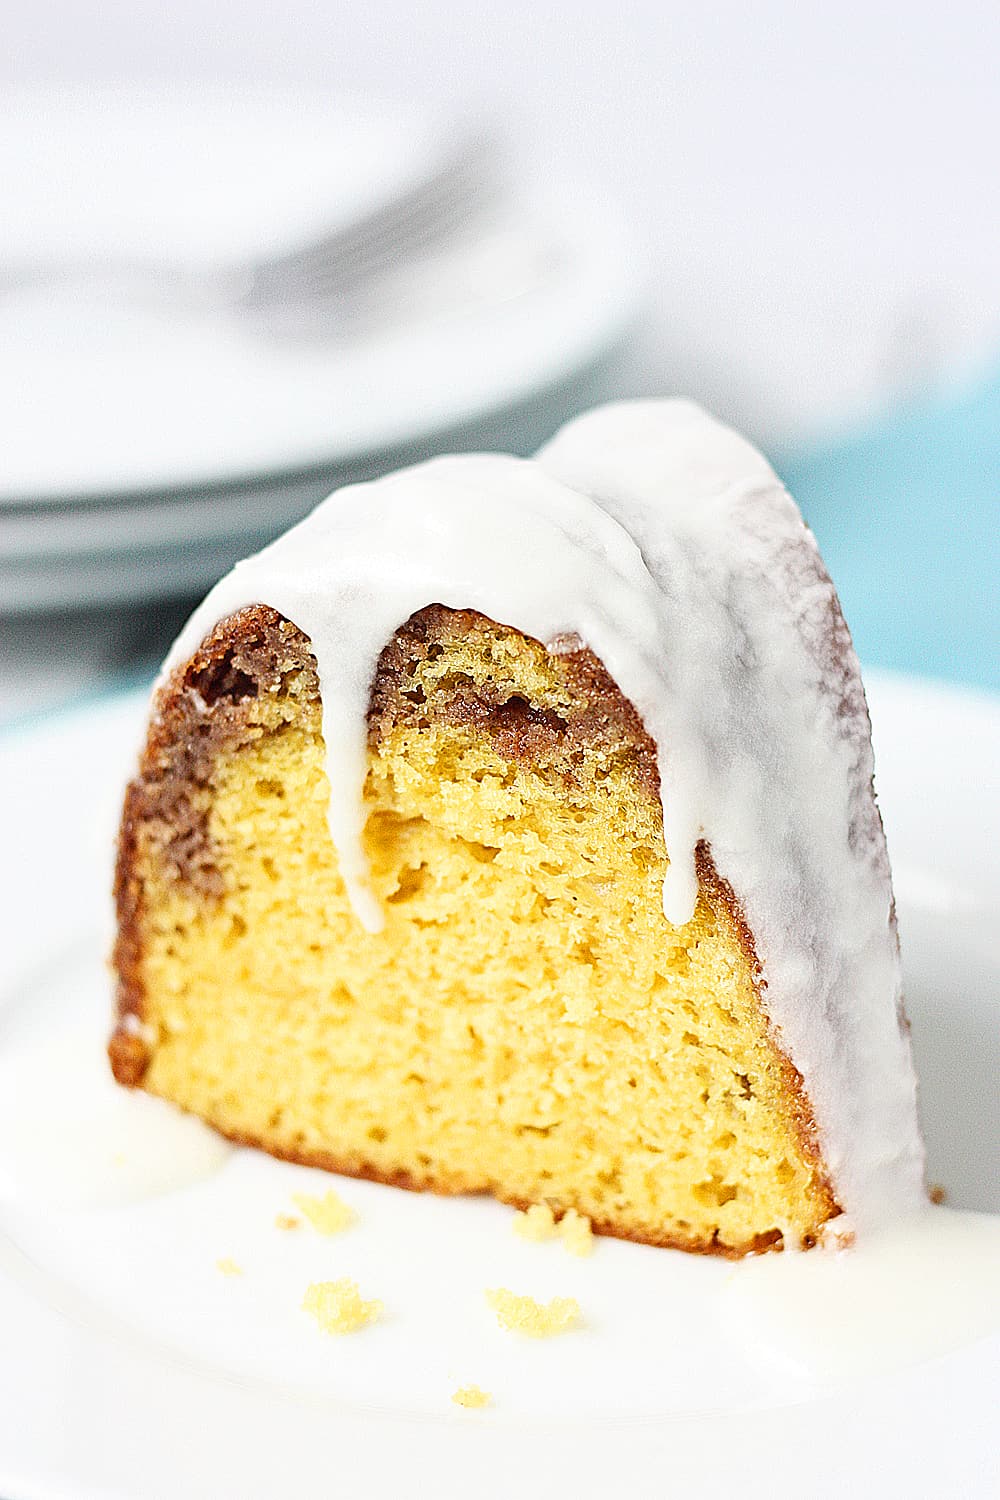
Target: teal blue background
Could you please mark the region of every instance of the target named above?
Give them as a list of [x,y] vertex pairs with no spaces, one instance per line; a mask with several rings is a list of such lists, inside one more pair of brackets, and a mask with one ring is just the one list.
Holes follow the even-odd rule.
[[947,395],[916,400],[892,417],[848,437],[777,458],[777,467],[814,531],[836,585],[862,662],[1000,690],[1000,616],[997,581],[1000,559],[1000,367],[985,380]]

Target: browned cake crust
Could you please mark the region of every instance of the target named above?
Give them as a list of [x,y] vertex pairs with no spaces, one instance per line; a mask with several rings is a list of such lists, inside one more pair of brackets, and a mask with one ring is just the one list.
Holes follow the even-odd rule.
[[[237,748],[251,734],[248,707],[258,695],[278,690],[286,674],[304,674],[310,695],[320,696],[316,667],[307,636],[270,606],[253,605],[222,621],[185,665],[174,672],[158,692],[138,775],[127,790],[119,836],[114,891],[118,925],[112,963],[117,977],[116,1027],[108,1048],[113,1075],[125,1087],[140,1087],[151,1056],[143,1035],[143,883],[137,868],[137,829],[152,822],[166,835],[160,856],[173,876],[210,897],[221,894],[221,878],[215,863],[206,814],[192,793],[208,784],[217,755]],[[656,748],[635,711],[593,652],[568,639],[558,654],[568,684],[580,691],[586,707],[565,718],[471,681],[456,684],[446,705],[435,704],[435,715],[477,727],[506,759],[569,766],[594,746],[630,753],[640,786],[652,800],[660,795]],[[373,744],[399,723],[420,724],[423,705],[405,692],[406,668],[483,621],[482,616],[433,604],[417,612],[397,630],[381,654],[370,694],[367,731]],[[389,1175],[371,1164],[346,1163],[327,1152],[285,1152],[263,1140],[235,1134],[230,1138],[300,1163],[410,1189],[452,1193],[465,1190],[445,1179],[426,1180],[401,1171]],[[830,1218],[840,1212],[822,1165],[814,1119],[801,1076],[775,1041],[786,1097],[804,1157],[812,1164],[828,1201]],[[755,977],[761,974],[754,941],[730,886],[716,871],[709,848],[703,841],[696,850],[698,880],[707,902],[728,912]],[[727,1246],[715,1240],[693,1246],[690,1239],[642,1237],[646,1243],[734,1256],[769,1247],[782,1239],[777,1229],[742,1247]],[[639,1239],[613,1221],[593,1220],[594,1232]],[[530,1204],[497,1190],[495,1195],[522,1209]]]

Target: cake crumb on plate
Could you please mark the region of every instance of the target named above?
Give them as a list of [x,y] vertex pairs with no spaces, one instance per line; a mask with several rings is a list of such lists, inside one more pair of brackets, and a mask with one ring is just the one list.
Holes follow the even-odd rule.
[[541,1203],[532,1205],[528,1208],[515,1214],[513,1223],[514,1231],[521,1238],[535,1242],[540,1242],[550,1239],[554,1236],[556,1227],[553,1211],[547,1204]]
[[298,1229],[301,1225],[301,1220],[296,1216],[285,1213],[281,1213],[276,1216],[274,1223],[276,1228],[286,1231],[290,1231]]
[[225,1257],[217,1260],[216,1265],[217,1269],[226,1277],[239,1277],[244,1275],[244,1270],[235,1260],[229,1257]]
[[558,1232],[564,1246],[570,1253],[582,1257],[590,1255],[594,1249],[591,1221],[586,1215],[579,1214],[575,1209],[570,1208],[558,1223]]
[[532,1337],[541,1338],[556,1335],[566,1330],[579,1319],[580,1311],[576,1298],[556,1297],[543,1305],[530,1296],[517,1294],[506,1288],[486,1290],[486,1299],[497,1315],[500,1327]]
[[357,1283],[346,1277],[336,1281],[311,1283],[307,1288],[302,1305],[303,1310],[313,1316],[323,1331],[330,1334],[343,1334],[352,1332],[377,1319],[383,1310],[383,1303],[378,1300],[365,1301],[361,1297]]
[[357,1218],[356,1211],[343,1201],[332,1189],[326,1193],[322,1198],[303,1193],[293,1194],[293,1201],[316,1230],[323,1235],[332,1235],[340,1232],[350,1226]]
[[568,1209],[557,1221],[552,1208],[547,1203],[538,1203],[514,1214],[514,1231],[520,1238],[534,1242],[544,1242],[558,1236],[568,1251],[579,1256],[589,1255],[593,1248],[593,1239],[590,1219],[573,1208]]
[[467,1409],[481,1409],[491,1404],[492,1398],[490,1393],[483,1390],[473,1383],[459,1388],[452,1395],[452,1402]]

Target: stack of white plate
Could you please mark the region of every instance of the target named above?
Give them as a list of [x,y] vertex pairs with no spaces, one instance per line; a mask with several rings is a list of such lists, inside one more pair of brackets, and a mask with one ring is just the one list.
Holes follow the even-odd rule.
[[469,213],[425,253],[408,247],[333,318],[308,308],[288,326],[254,317],[211,292],[220,267],[266,262],[370,218],[440,177],[455,149],[455,128],[396,109],[298,92],[198,89],[86,91],[66,88],[10,94],[0,105],[0,171],[7,201],[0,231],[0,610],[10,614],[196,594],[241,556],[291,524],[336,484],[451,445],[528,449],[586,396],[586,379],[620,338],[635,307],[637,276],[628,239],[610,206],[576,183],[519,181],[489,163],[490,191],[470,189]]

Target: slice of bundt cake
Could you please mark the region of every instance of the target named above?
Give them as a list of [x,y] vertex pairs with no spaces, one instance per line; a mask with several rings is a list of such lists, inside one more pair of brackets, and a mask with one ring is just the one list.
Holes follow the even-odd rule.
[[448,458],[334,495],[314,515],[216,587],[175,646],[160,681],[139,774],[127,792],[117,870],[119,1016],[109,1051],[117,1080],[176,1101],[233,1138],[295,1160],[405,1186],[577,1209],[602,1232],[723,1255],[814,1242],[831,1219],[846,1232],[921,1197],[922,1166],[884,842],[871,788],[870,734],[858,670],[832,587],[797,511],[757,453],[691,406],[664,402],[607,407],[569,426],[534,463],[489,456]]

